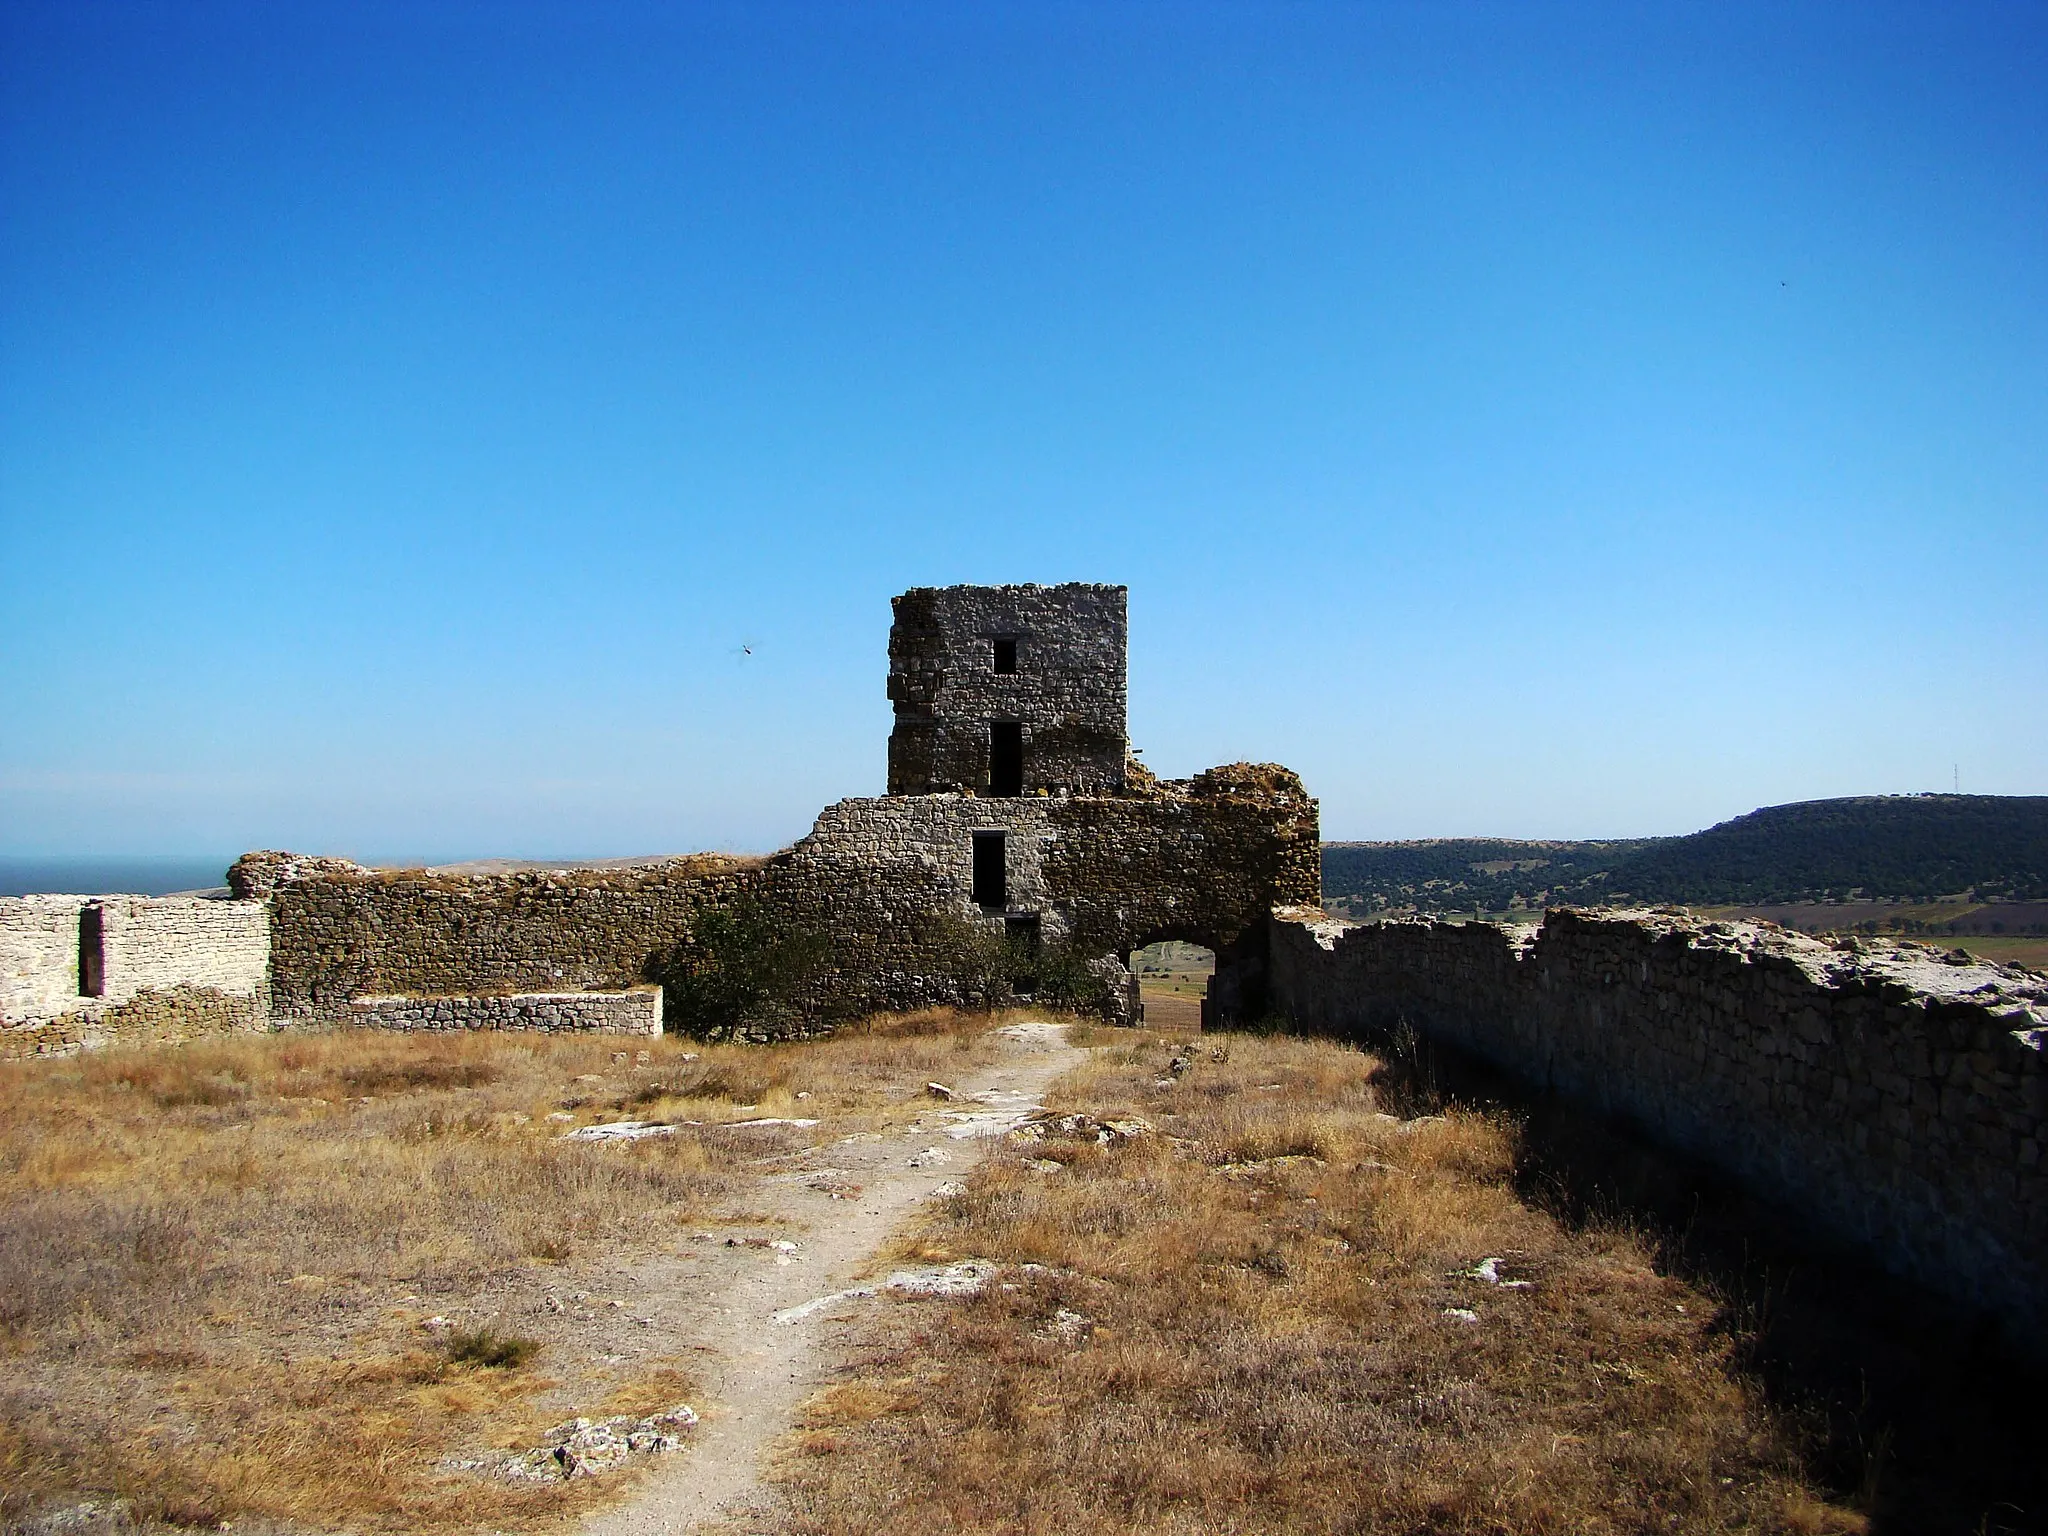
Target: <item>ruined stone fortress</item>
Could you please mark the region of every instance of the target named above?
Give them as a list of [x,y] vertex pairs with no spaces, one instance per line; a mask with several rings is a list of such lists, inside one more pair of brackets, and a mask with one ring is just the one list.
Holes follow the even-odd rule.
[[764,861],[708,855],[619,868],[452,875],[269,852],[245,854],[229,873],[231,898],[18,898],[0,914],[11,1052],[62,1049],[144,1028],[355,1022],[410,1028],[661,1029],[660,968],[710,913],[745,903],[763,922],[815,936],[823,959],[798,994],[764,1006],[741,1032],[761,1038],[808,1032],[861,1013],[944,1004],[1005,1002],[1003,980],[959,963],[977,936],[1017,955],[1056,951],[1084,962],[1111,1017],[1130,1021],[1139,1007],[1127,957],[1161,938],[1199,942],[1220,957],[1210,1008],[1218,1021],[1260,1011],[1270,911],[1320,900],[1318,808],[1292,773],[1269,765],[1229,765],[1181,782],[1159,782],[1130,758],[1126,718],[1127,590],[1082,584],[916,589],[895,599],[888,688],[895,710],[885,796],[843,800],[822,812],[808,837]]
[[797,844],[765,860],[703,855],[619,868],[457,875],[263,851],[236,861],[227,897],[41,896],[0,899],[0,1057],[245,1028],[358,1024],[404,1030],[662,1031],[664,966],[722,923],[808,937],[802,984],[751,1009],[731,1032],[758,1040],[815,1032],[868,1011],[1014,1002],[1031,971],[965,960],[1058,955],[1093,979],[1092,1005],[1126,1023],[1142,1014],[1129,956],[1157,939],[1187,939],[1217,953],[1204,1023],[1267,1022],[1364,1040],[1411,1028],[1693,1156],[1808,1218],[1816,1229],[2002,1323],[2022,1347],[2048,1354],[2048,985],[2034,973],[1904,944],[1814,940],[1759,924],[1707,922],[1680,912],[1550,912],[1540,928],[1425,921],[1343,925],[1321,913],[1318,805],[1287,769],[1234,763],[1182,781],[1157,781],[1130,756],[1125,722],[1126,589],[1077,584],[916,589],[894,600],[887,794],[837,802]]

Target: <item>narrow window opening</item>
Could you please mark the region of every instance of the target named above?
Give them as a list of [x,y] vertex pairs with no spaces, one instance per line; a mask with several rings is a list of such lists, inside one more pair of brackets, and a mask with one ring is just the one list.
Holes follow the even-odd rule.
[[993,796],[1020,796],[1023,791],[1023,750],[1022,723],[1014,721],[991,721],[990,726],[990,757],[989,790]]
[[992,643],[993,648],[992,671],[997,674],[1015,674],[1017,670],[1018,641],[1014,638],[995,638]]
[[972,900],[982,907],[1004,907],[1007,902],[1007,872],[1006,833],[999,831],[972,833]]
[[104,910],[98,905],[88,905],[80,909],[78,932],[78,988],[80,997],[100,997],[105,995],[105,965]]

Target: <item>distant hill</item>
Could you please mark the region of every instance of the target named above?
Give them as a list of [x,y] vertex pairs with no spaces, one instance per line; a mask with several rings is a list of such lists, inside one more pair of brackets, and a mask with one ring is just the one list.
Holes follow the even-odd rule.
[[1546,842],[1478,839],[1326,844],[1322,855],[1326,898],[1363,910],[1387,907],[1451,912],[1629,901],[1735,905],[1852,899],[1922,901],[1969,892],[1978,900],[2048,900],[2048,797],[1917,795],[1843,798],[1765,808],[1685,837],[1602,842]]

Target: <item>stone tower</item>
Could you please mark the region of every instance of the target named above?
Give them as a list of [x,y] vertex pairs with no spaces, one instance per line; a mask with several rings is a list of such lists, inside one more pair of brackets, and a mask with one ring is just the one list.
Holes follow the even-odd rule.
[[964,790],[979,796],[1115,793],[1124,787],[1127,756],[1126,674],[1127,588],[1121,585],[1071,584],[914,588],[893,600],[889,686],[896,716],[888,751],[888,794],[910,796]]

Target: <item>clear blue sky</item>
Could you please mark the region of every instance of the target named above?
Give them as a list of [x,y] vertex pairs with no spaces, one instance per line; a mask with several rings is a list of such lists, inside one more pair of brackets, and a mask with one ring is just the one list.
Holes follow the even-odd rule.
[[1242,757],[1286,761],[1321,795],[1328,837],[1679,833],[1770,802],[1873,791],[2048,792],[2048,5],[1347,5],[100,4],[11,0],[0,42],[0,853],[215,852],[262,845],[362,854],[573,856],[785,843],[830,799],[883,787],[887,598],[911,584],[1090,579],[1131,585],[1133,740],[1168,774]]

